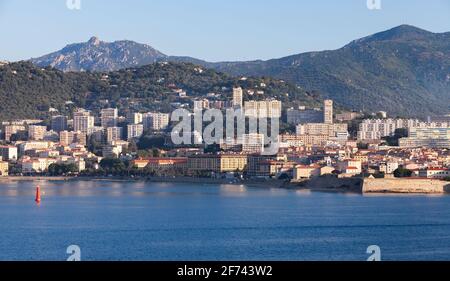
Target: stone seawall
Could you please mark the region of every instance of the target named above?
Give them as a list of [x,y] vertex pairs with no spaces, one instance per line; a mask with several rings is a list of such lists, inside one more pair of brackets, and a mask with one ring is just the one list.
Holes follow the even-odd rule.
[[363,187],[362,189],[363,193],[445,193],[450,192],[450,182],[443,181],[434,179],[420,179],[392,178],[374,179],[366,178],[363,182]]

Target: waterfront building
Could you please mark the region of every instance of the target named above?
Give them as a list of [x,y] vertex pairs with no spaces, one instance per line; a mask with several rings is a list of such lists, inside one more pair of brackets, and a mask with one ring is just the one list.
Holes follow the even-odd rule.
[[118,109],[116,108],[109,108],[105,109],[102,109],[101,112],[101,127],[103,127],[105,129],[109,127],[115,127],[117,126],[118,114]]
[[270,161],[278,161],[287,162],[287,156],[282,154],[272,155],[251,154],[247,156],[247,173],[249,177],[263,177],[265,178],[270,176],[270,166],[264,164],[269,162]]
[[67,130],[68,126],[68,123],[67,116],[59,115],[55,116],[52,116],[51,121],[51,130],[56,132],[59,133],[59,132]]
[[321,167],[317,165],[312,165],[308,166],[304,165],[298,165],[294,168],[293,179],[294,181],[298,181],[304,179],[309,179],[315,177],[317,177],[321,175]]
[[25,174],[31,174],[42,173],[46,171],[50,165],[57,162],[57,159],[51,158],[29,158],[31,159],[26,159],[22,160],[21,164],[22,168],[22,173]]
[[390,161],[385,163],[380,163],[379,166],[379,171],[386,174],[392,174],[399,168],[399,164],[398,162]]
[[355,175],[360,174],[362,171],[362,165],[361,161],[353,159],[348,159],[346,160],[341,160],[337,162],[337,170],[344,174]]
[[238,154],[221,154],[217,155],[209,154],[202,154],[200,155],[193,155],[188,157],[188,169],[190,174],[215,173],[222,173],[229,172],[244,171],[247,164],[247,156]]
[[419,170],[419,177],[429,178],[434,179],[442,179],[450,177],[450,169],[446,168],[438,167],[430,167],[428,168]]
[[9,163],[5,161],[0,161],[0,176],[8,176],[9,168]]
[[188,157],[159,157],[161,158],[137,159],[133,161],[133,165],[140,169],[144,168],[148,170],[156,173],[163,174],[170,171],[178,175],[182,175],[186,174],[188,167]]
[[127,139],[129,140],[136,139],[140,138],[143,134],[144,130],[144,128],[142,124],[131,124],[127,126]]
[[4,161],[17,160],[18,158],[18,151],[17,147],[13,146],[0,146],[0,161]]
[[83,109],[80,109],[74,113],[73,124],[74,131],[80,131],[80,132],[88,134],[89,129],[94,127],[94,118],[95,117],[91,116],[90,112]]

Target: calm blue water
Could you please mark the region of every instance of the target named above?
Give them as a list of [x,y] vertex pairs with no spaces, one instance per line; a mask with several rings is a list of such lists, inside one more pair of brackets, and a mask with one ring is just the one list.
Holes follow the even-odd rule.
[[133,183],[92,181],[74,182],[38,182],[44,193],[40,207],[34,203],[35,182],[0,183],[0,260],[67,260],[66,248],[73,243],[80,246],[82,260],[349,260],[367,260],[366,250],[369,245],[380,245],[382,260],[450,260],[450,196],[371,196],[301,192],[276,189],[266,189],[221,185]]

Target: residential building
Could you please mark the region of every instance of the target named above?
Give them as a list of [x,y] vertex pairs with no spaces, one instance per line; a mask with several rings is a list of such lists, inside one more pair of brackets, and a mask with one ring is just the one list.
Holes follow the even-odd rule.
[[243,89],[240,87],[236,88],[233,88],[233,99],[232,103],[233,107],[238,108],[242,108],[243,106]]
[[243,134],[242,137],[242,152],[248,154],[258,153],[262,153],[264,150],[264,134],[252,133],[250,134]]
[[39,140],[43,140],[47,130],[46,126],[31,125],[28,129],[28,136],[29,140],[34,140],[38,141]]
[[87,142],[87,138],[86,133],[82,133],[81,131],[77,131],[73,132],[74,131],[61,131],[60,134],[60,144],[64,146],[68,146],[75,143],[85,146],[86,146]]
[[68,123],[67,116],[59,115],[55,116],[52,116],[51,121],[51,130],[56,132],[59,133],[59,132],[67,130],[68,126]]
[[0,161],[0,176],[8,176],[9,170],[9,163],[5,161]]
[[151,112],[149,113],[145,113],[143,116],[143,123],[144,129],[145,131],[149,130],[153,130],[158,131],[163,130],[167,128],[169,124],[170,116],[169,114],[156,112]]
[[26,131],[26,127],[23,125],[6,125],[4,128],[5,139],[6,141],[10,141],[11,140],[11,136],[21,131]]
[[141,124],[131,124],[127,126],[127,139],[130,140],[140,138],[143,134],[144,130],[144,126]]
[[73,125],[74,131],[80,131],[80,132],[88,134],[89,129],[94,127],[94,118],[95,117],[91,116],[90,112],[82,109],[80,109],[74,113]]
[[333,101],[331,100],[325,100],[324,103],[324,123],[327,124],[333,124],[333,113],[334,115],[333,108]]
[[13,146],[0,146],[0,160],[4,161],[17,160],[18,158],[18,151],[17,147]]
[[304,107],[299,107],[299,109],[294,109],[292,108],[287,110],[287,123],[295,125],[309,123],[322,123],[323,121],[323,111],[316,109],[307,109]]
[[246,117],[257,118],[281,118],[282,110],[282,102],[274,99],[267,99],[269,100],[257,101],[253,100],[244,102],[244,113]]
[[122,138],[123,132],[123,128],[121,127],[108,127],[107,130],[107,143],[110,144],[114,141],[121,140]]
[[105,109],[102,109],[101,112],[101,127],[103,127],[105,129],[109,127],[115,127],[117,126],[118,114],[118,109],[116,108],[109,108]]
[[443,127],[439,127],[417,128],[411,128],[409,132],[409,136],[406,138],[401,138],[399,141],[399,146],[403,148],[425,147],[434,148],[450,148],[450,126],[445,126]]

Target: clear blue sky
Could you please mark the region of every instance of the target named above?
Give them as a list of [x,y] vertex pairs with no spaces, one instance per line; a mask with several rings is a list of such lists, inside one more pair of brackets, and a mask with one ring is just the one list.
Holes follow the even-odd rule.
[[338,48],[355,39],[402,24],[411,24],[435,32],[450,31],[450,0],[381,0],[382,10],[368,10],[365,0],[173,0],[81,0],[81,10],[71,10],[66,7],[66,0],[0,0],[0,58],[12,61],[39,56],[59,49],[70,43],[87,41],[91,36],[95,35],[106,41],[126,39],[148,44],[169,55],[187,55],[211,61],[265,59],[274,58],[302,52]]

